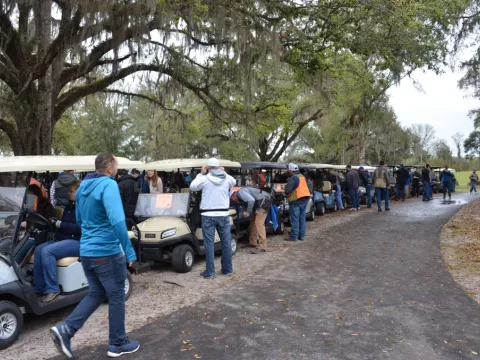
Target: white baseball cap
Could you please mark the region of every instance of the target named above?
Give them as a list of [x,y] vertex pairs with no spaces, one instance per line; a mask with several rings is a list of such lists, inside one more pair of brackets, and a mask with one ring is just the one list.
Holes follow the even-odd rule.
[[293,171],[298,171],[299,169],[297,165],[293,163],[289,163],[288,166],[288,170]]
[[219,167],[220,165],[219,160],[215,158],[212,158],[208,160],[207,166],[210,167]]

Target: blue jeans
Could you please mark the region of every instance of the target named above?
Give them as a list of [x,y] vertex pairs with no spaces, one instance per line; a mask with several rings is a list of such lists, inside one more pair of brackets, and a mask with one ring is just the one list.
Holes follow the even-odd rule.
[[423,200],[427,200],[431,198],[432,198],[432,187],[430,182],[425,182],[423,183],[424,189],[423,196]]
[[19,251],[15,257],[15,262],[18,264],[20,264],[27,254],[30,249],[31,248],[35,245],[35,241],[33,238],[29,238],[22,247]]
[[349,188],[348,190],[350,199],[352,203],[352,207],[355,209],[359,209],[359,205],[358,190],[353,189]]
[[476,181],[475,180],[471,180],[471,187],[470,192],[471,194],[474,190],[475,193],[477,193],[476,185]]
[[382,209],[381,204],[382,206],[382,196],[385,201],[385,209],[388,209],[389,207],[389,202],[388,189],[386,188],[377,188],[379,187],[375,188],[377,205],[378,206],[378,210],[381,211]]
[[342,195],[341,185],[336,185],[336,195],[335,193],[337,205],[338,209],[342,209],[343,208]]
[[81,261],[89,286],[89,293],[78,305],[62,324],[66,326],[67,331],[71,337],[82,327],[87,320],[104,301],[108,295],[108,301],[109,311],[108,315],[109,321],[109,344],[115,346],[120,346],[124,344],[126,340],[125,323],[125,281],[127,276],[126,261],[122,252],[121,254],[103,257],[81,257]]
[[370,208],[372,207],[372,186],[371,184],[367,184],[366,186],[367,198],[367,207]]
[[60,241],[49,241],[40,245],[35,248],[34,256],[33,279],[33,288],[36,293],[42,293],[46,294],[51,293],[55,293],[60,291],[57,281],[57,269],[56,260],[67,257],[78,257],[80,253],[80,244],[79,240],[67,239]]
[[405,184],[401,184],[397,183],[396,186],[396,200],[403,199],[401,200],[405,200]]
[[296,241],[297,240],[304,240],[306,233],[306,211],[308,200],[297,200],[289,204],[289,215],[291,226],[290,240]]
[[230,220],[230,216],[206,216],[202,215],[202,230],[206,261],[206,276],[215,276],[214,251],[215,230],[218,232],[221,242],[222,253],[221,264],[221,271],[225,274],[229,274],[233,272],[232,259],[231,237]]
[[443,196],[445,197],[447,193],[447,191],[450,198],[451,196],[451,183],[449,182],[442,182],[443,188]]

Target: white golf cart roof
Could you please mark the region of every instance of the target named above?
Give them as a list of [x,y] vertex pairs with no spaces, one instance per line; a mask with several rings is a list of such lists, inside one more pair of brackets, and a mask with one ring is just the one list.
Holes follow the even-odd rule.
[[315,167],[317,169],[332,169],[336,166],[335,165],[329,164],[323,164],[316,163],[312,164],[309,164]]
[[[65,170],[74,170],[80,172],[95,171],[95,160],[96,156],[15,156],[11,157],[4,157],[0,158],[0,172],[25,172],[29,171],[42,172],[61,172]],[[118,169],[129,169],[141,167],[145,163],[137,161],[132,161],[126,158],[118,157]]]
[[[208,159],[200,159],[197,158],[193,159],[170,159],[157,161],[143,164],[135,168],[142,170],[147,170],[168,171],[166,172],[174,171],[178,169],[182,171],[189,171],[193,168],[201,168],[207,164]],[[233,168],[240,168],[242,165],[238,162],[234,162],[229,160],[219,159],[218,158],[220,167]]]

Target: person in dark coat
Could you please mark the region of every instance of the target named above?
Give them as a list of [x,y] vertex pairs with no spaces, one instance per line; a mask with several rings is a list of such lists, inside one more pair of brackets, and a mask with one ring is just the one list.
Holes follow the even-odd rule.
[[55,240],[44,243],[36,247],[34,252],[33,287],[37,294],[44,294],[41,302],[48,303],[55,299],[60,293],[60,289],[57,280],[57,260],[68,257],[80,257],[80,246],[81,228],[76,224],[75,203],[75,197],[77,189],[81,185],[79,180],[73,182],[70,188],[69,199],[63,213],[62,219],[58,220],[53,217],[49,219],[55,228]]
[[402,201],[405,201],[405,188],[410,175],[408,171],[404,166],[405,165],[401,164],[400,167],[397,172],[397,185],[396,200],[402,199]]
[[134,219],[134,215],[139,193],[138,184],[137,180],[131,175],[124,175],[119,179],[118,184],[119,188],[126,219]]

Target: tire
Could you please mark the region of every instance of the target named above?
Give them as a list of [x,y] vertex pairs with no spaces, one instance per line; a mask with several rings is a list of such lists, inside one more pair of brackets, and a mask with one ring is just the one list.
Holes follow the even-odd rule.
[[324,216],[326,211],[326,208],[324,203],[322,202],[316,204],[316,214],[320,216]]
[[127,272],[127,277],[125,281],[125,302],[129,298],[133,290],[133,278],[130,272]]
[[306,219],[308,221],[314,221],[315,217],[315,209],[314,211],[315,206],[312,205],[309,213],[307,214]]
[[174,248],[172,255],[172,265],[175,272],[181,273],[185,273],[190,272],[192,268],[195,260],[194,252],[191,246],[186,244],[181,244]]
[[8,301],[0,301],[0,350],[6,349],[15,342],[22,330],[24,321],[23,316],[19,308],[15,303]]
[[238,247],[237,235],[233,233],[231,233],[231,240],[232,256],[235,255],[236,251]]
[[278,226],[276,230],[275,229],[275,234],[283,235],[285,231],[285,224],[283,220],[283,218],[279,217],[278,222]]

